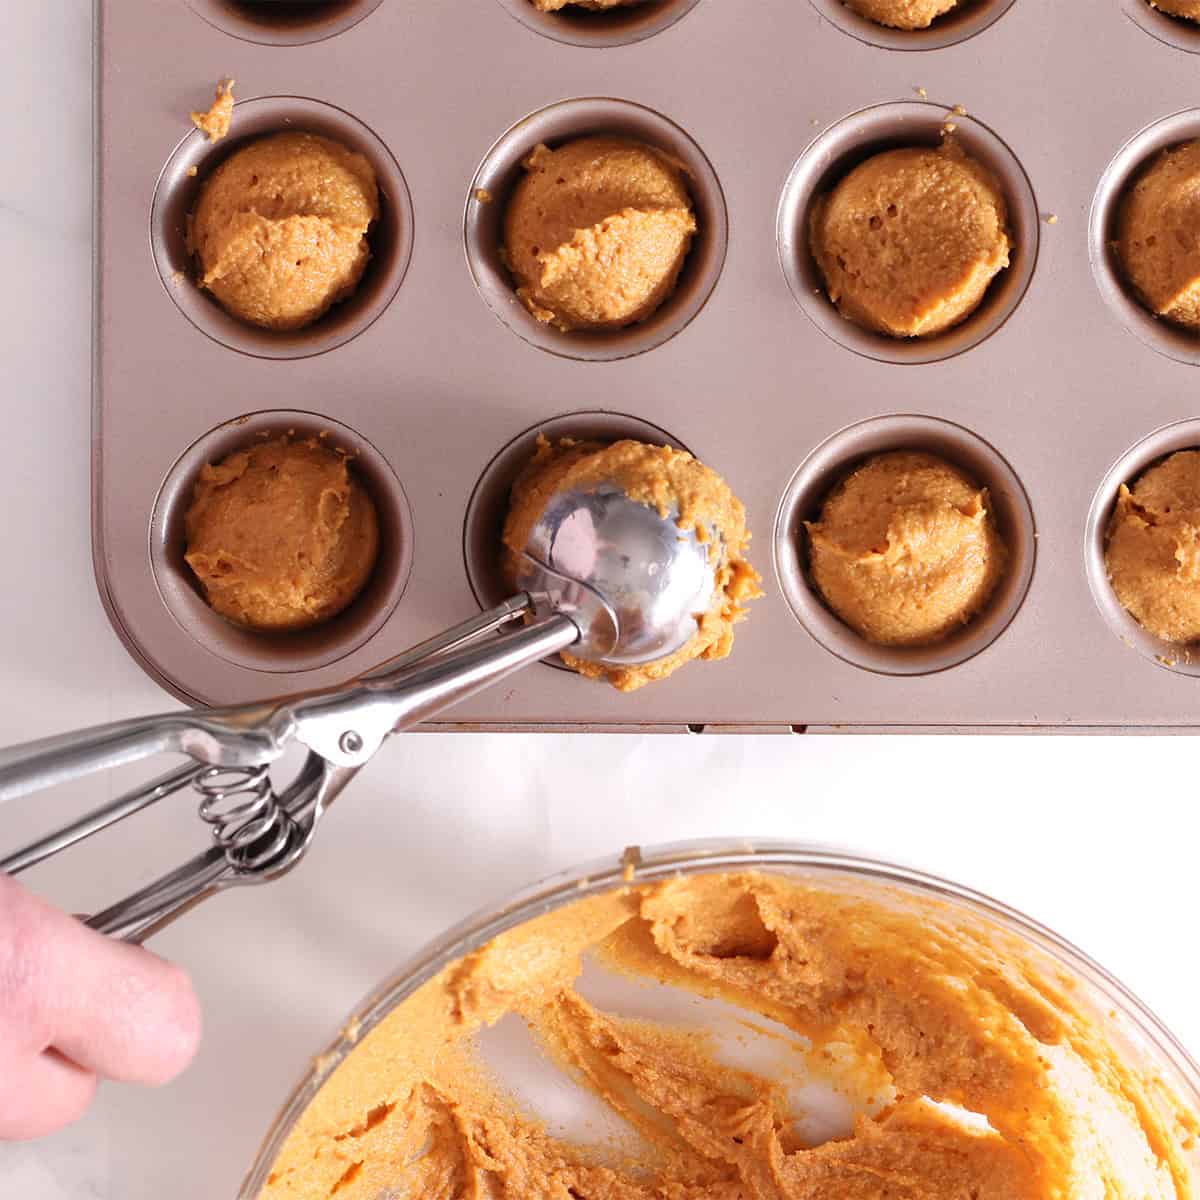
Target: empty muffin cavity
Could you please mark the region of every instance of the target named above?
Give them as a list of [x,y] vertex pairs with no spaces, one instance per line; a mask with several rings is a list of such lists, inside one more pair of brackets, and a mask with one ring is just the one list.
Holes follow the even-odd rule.
[[[721,272],[727,241],[727,215],[720,184],[708,159],[685,132],[662,115],[630,102],[597,98],[563,101],[524,119],[502,136],[484,158],[468,191],[464,221],[464,238],[469,268],[482,298],[509,329],[534,346],[565,357],[596,361],[624,358],[660,346],[690,323],[707,301]],[[690,199],[695,228],[673,288],[644,319],[620,328],[573,329],[567,333],[536,317],[517,295],[518,282],[505,255],[505,221],[514,191],[526,173],[525,163],[540,144],[553,150],[589,136],[643,145],[678,171]]]
[[529,29],[560,43],[588,47],[613,47],[635,43],[659,33],[673,25],[689,12],[700,0],[627,0],[597,8],[567,0],[544,0],[540,6],[532,0],[498,0],[503,8]]
[[1160,428],[1133,445],[1112,465],[1097,489],[1088,512],[1084,548],[1085,569],[1093,598],[1102,616],[1116,637],[1151,663],[1180,674],[1200,677],[1200,654],[1195,643],[1183,644],[1158,637],[1140,624],[1121,603],[1111,582],[1106,554],[1111,524],[1119,503],[1122,485],[1134,488],[1147,472],[1180,451],[1200,451],[1200,420],[1189,419]]
[[[823,17],[843,32],[863,42],[890,50],[934,50],[964,42],[989,27],[1008,11],[1015,0],[961,0],[946,11],[936,15],[930,24],[922,28],[896,28],[866,14],[883,15],[885,6],[878,0],[873,0],[873,7],[864,2],[853,7],[841,0],[811,0],[812,4]],[[935,11],[943,5],[933,5],[930,11]]]
[[[784,188],[777,217],[777,237],[781,266],[795,300],[820,330],[850,350],[881,361],[908,364],[942,361],[979,344],[1000,328],[1016,310],[1032,278],[1038,250],[1039,218],[1032,186],[1012,151],[989,129],[958,108],[916,101],[884,104],[855,113],[830,126],[812,142],[797,161]],[[1009,264],[994,275],[979,301],[963,320],[942,331],[917,338],[900,338],[868,329],[842,315],[831,301],[812,243],[813,217],[837,187],[855,168],[886,151],[909,149],[936,150],[946,145],[949,137],[951,145],[990,178],[1004,200]],[[877,218],[881,226],[893,217],[890,210]]]
[[[783,593],[797,620],[831,653],[854,665],[884,675],[931,674],[968,661],[998,638],[1020,609],[1032,578],[1036,551],[1034,519],[1028,498],[1014,470],[993,447],[966,429],[947,421],[923,416],[901,415],[872,418],[838,432],[817,447],[798,468],[783,496],[774,527],[775,562]],[[893,451],[915,451],[943,460],[975,486],[987,490],[990,513],[1004,548],[1004,567],[982,608],[959,628],[928,645],[888,646],[869,641],[841,620],[829,607],[811,575],[809,522],[817,522],[829,495],[864,462]]]
[[[353,116],[329,104],[293,97],[265,97],[236,103],[231,134],[214,145],[197,129],[181,140],[160,175],[151,210],[151,239],[155,262],[165,290],[186,318],[203,333],[227,347],[253,356],[276,359],[302,358],[332,350],[364,331],[386,308],[399,288],[410,258],[414,230],[410,197],[400,168],[384,144]],[[365,158],[374,171],[378,192],[378,215],[365,234],[370,257],[352,290],[309,325],[289,331],[261,328],[228,312],[197,281],[197,265],[188,226],[211,173],[236,152],[275,133],[312,133]]]
[[376,9],[382,0],[283,0],[187,0],[188,5],[202,19],[231,36],[253,43],[281,46],[302,45],[330,38],[351,28]]
[[[1200,333],[1155,315],[1128,275],[1120,248],[1122,215],[1131,190],[1168,152],[1200,138],[1200,109],[1190,109],[1168,116],[1145,127],[1121,147],[1101,176],[1092,204],[1089,222],[1089,254],[1094,279],[1103,299],[1123,326],[1148,346],[1166,357],[1194,365],[1200,364]],[[1164,237],[1173,236],[1165,228]]]
[[[523,431],[506,444],[484,469],[470,497],[464,522],[463,543],[464,563],[470,587],[481,609],[493,607],[514,594],[505,574],[503,536],[513,482],[534,457],[540,435],[552,442],[568,437],[581,441],[611,443],[627,439],[654,445],[665,445],[684,450],[689,448],[663,428],[628,415],[598,411],[586,411],[557,416]],[[551,665],[568,670],[555,655]]]
[[[215,428],[192,444],[171,468],[158,495],[151,517],[150,540],[151,566],[161,598],[178,624],[207,650],[226,661],[258,671],[284,673],[310,670],[333,663],[361,646],[384,625],[401,598],[412,567],[413,533],[411,512],[401,484],[380,452],[357,432],[336,421],[308,412],[266,411],[242,416]],[[268,632],[233,623],[215,611],[196,572],[185,558],[188,548],[187,519],[204,466],[221,462],[236,452],[285,437],[302,444],[311,439],[346,456],[353,480],[362,487],[374,511],[377,543],[373,566],[354,598],[337,612],[312,627],[285,632]],[[206,562],[201,571],[218,586],[223,564]]]

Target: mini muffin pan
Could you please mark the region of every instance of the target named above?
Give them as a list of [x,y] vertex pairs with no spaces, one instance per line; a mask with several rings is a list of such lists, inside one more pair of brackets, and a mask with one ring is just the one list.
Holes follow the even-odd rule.
[[[726,661],[695,664],[629,695],[561,669],[532,668],[447,713],[437,728],[723,731],[886,730],[1192,730],[1200,727],[1200,669],[1188,654],[1149,638],[1116,603],[1103,566],[1104,533],[1119,486],[1175,449],[1200,446],[1195,390],[1200,341],[1155,320],[1130,294],[1110,246],[1121,192],[1159,149],[1200,135],[1194,88],[1200,26],[1165,16],[1141,0],[1094,0],[1086,8],[1024,0],[972,0],[925,32],[901,33],[870,24],[834,0],[654,0],[604,13],[539,13],[528,0],[261,2],[242,0],[96,0],[98,121],[93,513],[96,578],[114,627],[146,671],[189,703],[230,704],[343,682],[505,596],[499,541],[508,488],[538,436],[632,437],[684,446],[726,477],[746,505],[764,588]],[[896,342],[848,325],[827,302],[806,241],[812,199],[876,149],[937,142],[946,123],[1005,189],[1014,243],[1011,263],[967,322],[931,340]],[[536,323],[515,299],[499,252],[505,203],[531,147],[592,133],[639,137],[684,165],[700,228],[674,296],[646,323],[620,332],[563,334]],[[382,546],[378,569],[357,601],[322,628],[271,638],[233,627],[208,609],[183,561],[183,516],[200,466],[260,437],[292,430],[345,449],[380,510]],[[983,614],[938,647],[887,651],[864,643],[825,607],[807,577],[804,527],[831,488],[868,454],[907,447],[942,453],[988,490],[1011,554],[1007,576]],[[287,129],[323,133],[368,156],[378,173],[382,215],[370,233],[373,257],[357,293],[305,331],[276,335],[237,323],[194,286],[186,222],[206,175],[244,140]],[[187,122],[223,76],[236,79],[233,133],[212,145]]]

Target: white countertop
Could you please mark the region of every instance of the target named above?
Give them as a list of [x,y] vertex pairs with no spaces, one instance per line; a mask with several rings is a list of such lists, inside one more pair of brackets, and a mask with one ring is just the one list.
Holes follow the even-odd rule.
[[[307,1061],[366,991],[447,924],[548,872],[631,845],[708,836],[817,840],[917,865],[973,885],[1027,911],[1082,946],[1140,993],[1196,1054],[1200,1052],[1200,967],[1194,947],[1200,807],[1194,782],[1195,742],[1181,738],[582,737],[497,735],[412,735],[395,739],[331,811],[307,863],[278,885],[219,897],[159,936],[153,948],[189,967],[204,1004],[207,1031],[198,1060],[182,1079],[158,1092],[106,1086],[84,1122],[39,1144],[0,1147],[0,1192],[33,1200],[80,1198],[207,1200],[233,1194],[264,1129]],[[0,110],[6,114],[4,168],[0,173],[0,260],[7,264],[0,305],[6,445],[0,480],[0,745],[173,705],[129,657],[108,626],[94,587],[89,546],[91,0],[11,5],[0,50]],[[204,833],[188,801],[181,799],[131,821],[29,878],[30,882],[73,911],[95,910],[200,847]],[[135,771],[7,805],[0,819],[0,846],[10,848],[129,785]]]

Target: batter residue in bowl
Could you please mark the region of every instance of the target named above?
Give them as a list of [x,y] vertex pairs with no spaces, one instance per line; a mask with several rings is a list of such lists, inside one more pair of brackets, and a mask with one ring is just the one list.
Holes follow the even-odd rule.
[[[1074,980],[1047,959],[1032,961],[1026,943],[957,908],[885,889],[747,873],[688,877],[587,898],[509,931],[441,972],[385,1018],[333,1073],[286,1139],[262,1195],[264,1200],[491,1197],[497,1200],[796,1200],[803,1198],[1031,1200],[1097,1197],[1149,1200],[1190,1197],[1197,1123],[1155,1074],[1122,1057],[1105,1035],[1103,1016],[1084,1013]],[[752,1020],[774,1024],[804,1045],[862,1101],[858,1117],[844,1135],[813,1145],[796,1119],[797,1093],[762,1071],[728,1063],[704,1032],[617,1013],[584,997],[580,982],[585,957],[638,979],[737,1004]],[[565,1141],[500,1085],[477,1053],[482,1032],[511,1014],[521,1017],[551,1063],[592,1092],[631,1135],[608,1146]]]

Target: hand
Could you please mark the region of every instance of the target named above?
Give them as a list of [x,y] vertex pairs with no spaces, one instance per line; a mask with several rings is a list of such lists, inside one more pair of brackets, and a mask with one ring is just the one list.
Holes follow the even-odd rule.
[[6,876],[0,875],[0,1139],[24,1139],[45,1135],[79,1118],[89,1106],[99,1078],[156,1085],[169,1081],[189,1063],[199,1043],[199,1006],[185,972],[141,948],[100,936],[74,918],[52,908]]

